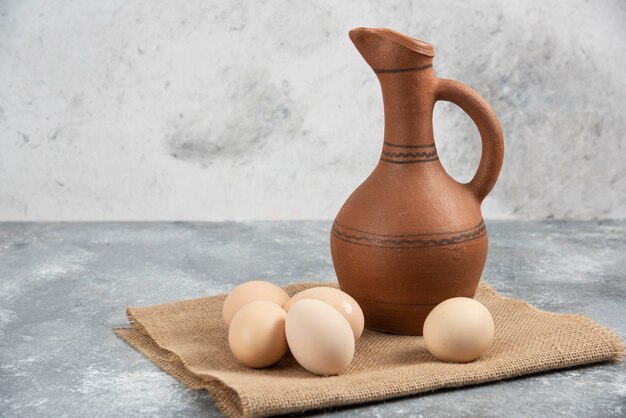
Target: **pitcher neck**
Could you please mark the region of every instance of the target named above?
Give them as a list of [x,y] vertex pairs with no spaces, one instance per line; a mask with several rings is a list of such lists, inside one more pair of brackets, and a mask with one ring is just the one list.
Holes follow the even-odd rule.
[[384,140],[386,145],[410,148],[421,148],[434,147],[434,140],[432,120],[435,97],[435,76],[431,63],[418,68],[380,71],[375,70],[380,82],[383,96],[385,125],[384,132]]
[[432,112],[434,104],[435,75],[432,66],[434,55],[434,47],[428,43],[386,28],[355,28],[348,33],[353,43],[370,67],[376,72],[382,87],[385,116],[385,142],[408,146],[417,146],[433,144],[432,125]]

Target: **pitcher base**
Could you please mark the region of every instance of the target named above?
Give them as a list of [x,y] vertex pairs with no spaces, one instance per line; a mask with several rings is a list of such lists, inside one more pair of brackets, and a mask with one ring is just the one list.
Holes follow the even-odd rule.
[[360,300],[357,296],[355,299],[363,310],[365,318],[365,328],[374,331],[393,334],[422,336],[423,331],[423,325],[427,316],[437,304],[415,305],[386,303],[367,300]]

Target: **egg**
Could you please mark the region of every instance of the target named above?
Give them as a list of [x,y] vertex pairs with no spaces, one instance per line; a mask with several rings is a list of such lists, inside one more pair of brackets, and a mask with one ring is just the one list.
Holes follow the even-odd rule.
[[494,324],[492,316],[486,307],[474,299],[463,297],[455,297],[444,301],[439,304],[430,312],[425,321],[423,329],[423,335],[426,346],[429,352],[438,359],[447,362],[458,362],[463,363],[472,361],[480,357],[491,344],[494,334]]
[[354,334],[350,325],[343,315],[326,303],[313,299],[304,299],[296,302],[290,307],[285,324],[285,331],[289,349],[299,364],[312,373],[320,375],[336,375],[344,371],[350,364],[354,356],[355,348]]
[[356,342],[361,337],[364,327],[364,315],[362,310],[356,301],[348,294],[338,289],[329,287],[313,287],[298,293],[289,300],[284,307],[288,313],[292,305],[301,300],[306,299],[315,299],[327,303],[341,313],[351,326]]
[[244,365],[254,368],[261,368],[269,366],[279,361],[286,353],[288,349],[285,333],[285,323],[287,315],[283,308],[274,302],[266,301],[256,301],[245,305],[234,315],[230,324],[228,335],[229,346],[235,358]]
[[280,287],[269,282],[263,281],[250,281],[238,286],[232,290],[225,300],[223,306],[223,318],[226,325],[230,325],[231,320],[240,308],[249,303],[260,300],[265,300],[273,302],[283,307],[289,299],[289,295]]

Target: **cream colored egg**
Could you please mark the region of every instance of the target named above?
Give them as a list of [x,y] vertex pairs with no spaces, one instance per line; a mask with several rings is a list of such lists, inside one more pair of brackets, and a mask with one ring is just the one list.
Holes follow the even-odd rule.
[[434,308],[427,317],[424,324],[423,335],[426,346],[430,353],[440,360],[450,362],[470,362],[480,357],[491,344],[494,334],[494,324],[492,316],[485,306],[472,298],[457,297],[443,301]]
[[303,299],[293,304],[288,311],[285,328],[286,336],[291,352],[300,365],[311,372],[320,375],[336,375],[344,371],[351,364],[355,350],[355,341],[353,332],[347,320],[335,309],[326,303],[313,299]]
[[306,299],[312,299],[319,300],[328,304],[340,312],[346,319],[349,323],[351,327],[356,341],[361,337],[364,327],[364,318],[363,311],[355,300],[348,294],[338,289],[329,287],[313,287],[298,293],[289,300],[284,307],[288,313],[292,305],[301,300]]
[[273,302],[283,307],[289,299],[288,294],[280,287],[272,283],[265,281],[250,281],[240,285],[231,291],[225,300],[223,306],[223,318],[226,325],[230,325],[231,320],[240,308],[249,303],[260,300],[265,300]]
[[249,367],[260,368],[269,366],[279,361],[286,353],[288,348],[285,333],[285,327],[286,313],[282,307],[270,301],[256,301],[245,305],[234,316],[229,327],[228,340],[232,353],[239,362]]

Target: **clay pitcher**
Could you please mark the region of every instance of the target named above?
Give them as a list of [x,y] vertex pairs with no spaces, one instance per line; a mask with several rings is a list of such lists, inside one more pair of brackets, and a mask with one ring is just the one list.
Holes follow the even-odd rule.
[[[456,296],[474,297],[486,260],[488,247],[487,231],[481,215],[481,203],[494,186],[502,165],[504,150],[502,130],[494,112],[478,93],[460,82],[437,78],[433,69],[434,47],[429,44],[388,29],[357,28],[350,31],[350,38],[367,63],[373,69],[381,84],[385,118],[384,141],[380,160],[372,173],[350,196],[337,215],[331,230],[331,249],[334,266],[341,289],[353,296],[363,309],[367,328],[378,331],[411,335],[421,335],[424,320],[430,311],[443,300]],[[479,167],[473,179],[467,184],[459,183],[447,174],[439,160],[434,140],[432,121],[434,104],[439,100],[449,101],[457,105],[468,114],[477,126],[482,140],[482,152]]]

